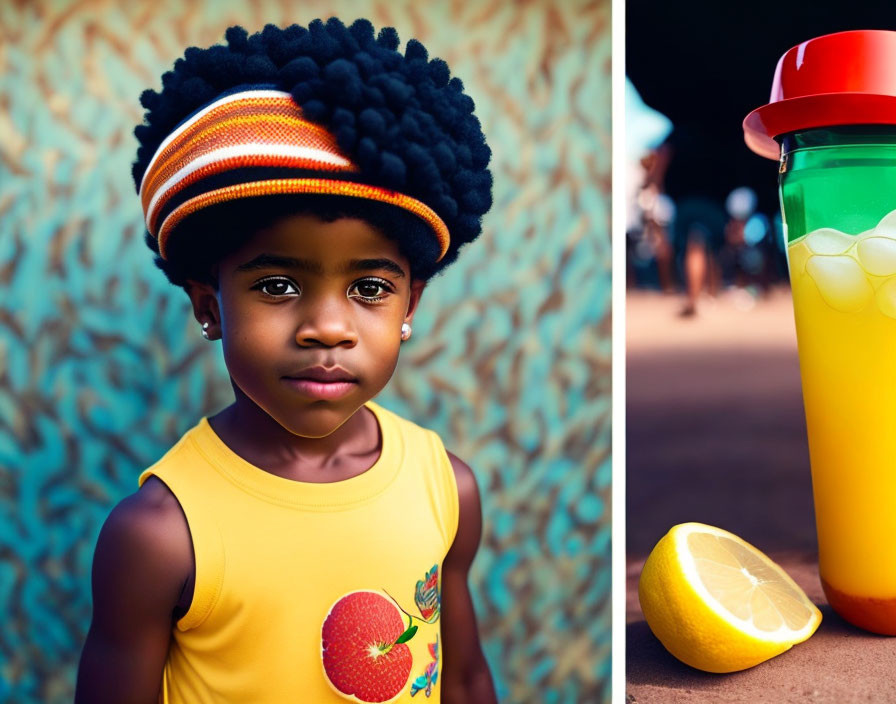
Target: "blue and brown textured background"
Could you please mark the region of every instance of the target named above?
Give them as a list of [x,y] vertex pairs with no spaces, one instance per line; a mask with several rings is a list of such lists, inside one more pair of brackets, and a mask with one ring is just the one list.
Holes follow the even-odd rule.
[[484,537],[470,578],[484,644],[502,702],[608,702],[610,663],[610,1],[572,0],[401,2],[133,2],[0,2],[0,461],[0,702],[71,702],[77,662],[91,614],[90,565],[98,530],[114,503],[136,489],[136,477],[200,418],[230,403],[232,393],[218,347],[203,340],[183,292],[168,285],[142,241],[140,210],[129,173],[137,143],[130,132],[143,116],[137,97],[144,88],[160,88],[160,76],[188,46],[221,43],[225,27],[237,23],[254,32],[268,22],[283,25],[335,14],[348,21],[360,16],[397,28],[403,42],[415,36],[465,81],[494,152],[495,202],[481,238],[462,251],[459,261],[431,283],[395,376],[379,401],[441,434],[448,446],[474,468],[483,491]]

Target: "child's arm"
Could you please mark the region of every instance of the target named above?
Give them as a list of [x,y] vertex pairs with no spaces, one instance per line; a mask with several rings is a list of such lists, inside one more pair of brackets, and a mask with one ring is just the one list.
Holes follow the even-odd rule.
[[93,617],[80,660],[75,699],[76,704],[157,704],[164,663],[167,655],[173,623],[173,611],[178,602],[186,577],[192,569],[192,545],[186,521],[176,500],[163,483],[150,477],[138,492],[124,499],[113,509],[100,532],[93,561]]
[[446,704],[490,704],[497,701],[489,669],[481,648],[473,606],[468,586],[468,572],[479,545],[482,523],[480,498],[474,474],[467,464],[449,452],[448,455],[454,469],[459,495],[459,523],[455,539],[443,563],[442,587],[441,626],[443,645],[442,696]]

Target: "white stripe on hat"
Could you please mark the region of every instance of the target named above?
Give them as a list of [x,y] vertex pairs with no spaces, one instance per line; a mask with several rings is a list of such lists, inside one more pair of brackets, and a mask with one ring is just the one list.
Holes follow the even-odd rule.
[[194,172],[209,165],[235,157],[248,156],[257,156],[261,157],[278,156],[290,157],[297,160],[309,160],[322,164],[347,168],[352,168],[352,162],[336,153],[305,146],[299,146],[288,144],[246,143],[221,148],[207,153],[194,159],[169,178],[156,191],[148,206],[145,221],[148,230],[158,204],[166,195],[168,191]]

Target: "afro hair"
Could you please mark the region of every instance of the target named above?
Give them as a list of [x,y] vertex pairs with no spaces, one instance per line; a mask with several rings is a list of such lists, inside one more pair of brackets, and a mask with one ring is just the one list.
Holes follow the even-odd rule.
[[[307,118],[333,133],[341,150],[359,166],[364,182],[404,193],[429,205],[446,224],[452,241],[440,262],[428,225],[398,207],[355,198],[335,196],[267,196],[264,209],[247,200],[207,209],[184,222],[189,235],[172,238],[167,260],[156,255],[155,262],[173,284],[184,286],[187,278],[201,279],[215,260],[237,248],[246,235],[292,213],[314,213],[327,220],[345,216],[363,218],[395,240],[410,261],[414,276],[429,279],[456,259],[460,247],[480,236],[482,215],[492,206],[492,176],[487,167],[491,156],[471,99],[463,90],[463,84],[440,58],[429,60],[426,48],[414,38],[407,42],[404,56],[398,51],[399,37],[393,27],[383,27],[375,37],[372,23],[360,18],[348,27],[335,18],[281,28],[271,24],[251,37],[241,26],[232,26],[225,32],[226,44],[206,48],[190,47],[161,78],[162,91],[145,90],[139,99],[146,112],[143,123],[133,130],[140,145],[131,171],[137,191],[151,158],[165,138],[196,111],[223,94],[243,86],[266,86],[289,92]],[[158,242],[146,231],[145,242],[158,255]]]

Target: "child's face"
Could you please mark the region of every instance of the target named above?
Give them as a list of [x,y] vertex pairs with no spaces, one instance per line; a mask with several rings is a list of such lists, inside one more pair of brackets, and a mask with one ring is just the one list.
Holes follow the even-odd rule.
[[[329,223],[311,215],[296,215],[280,220],[269,228],[256,233],[242,248],[219,262],[217,292],[206,284],[194,284],[189,292],[198,321],[209,321],[209,339],[221,338],[225,362],[233,382],[244,395],[295,435],[321,438],[334,431],[386,385],[395,369],[399,352],[402,322],[410,324],[425,282],[411,279],[409,263],[395,243],[363,220],[343,218]],[[313,368],[338,369],[349,382],[300,380]]]

